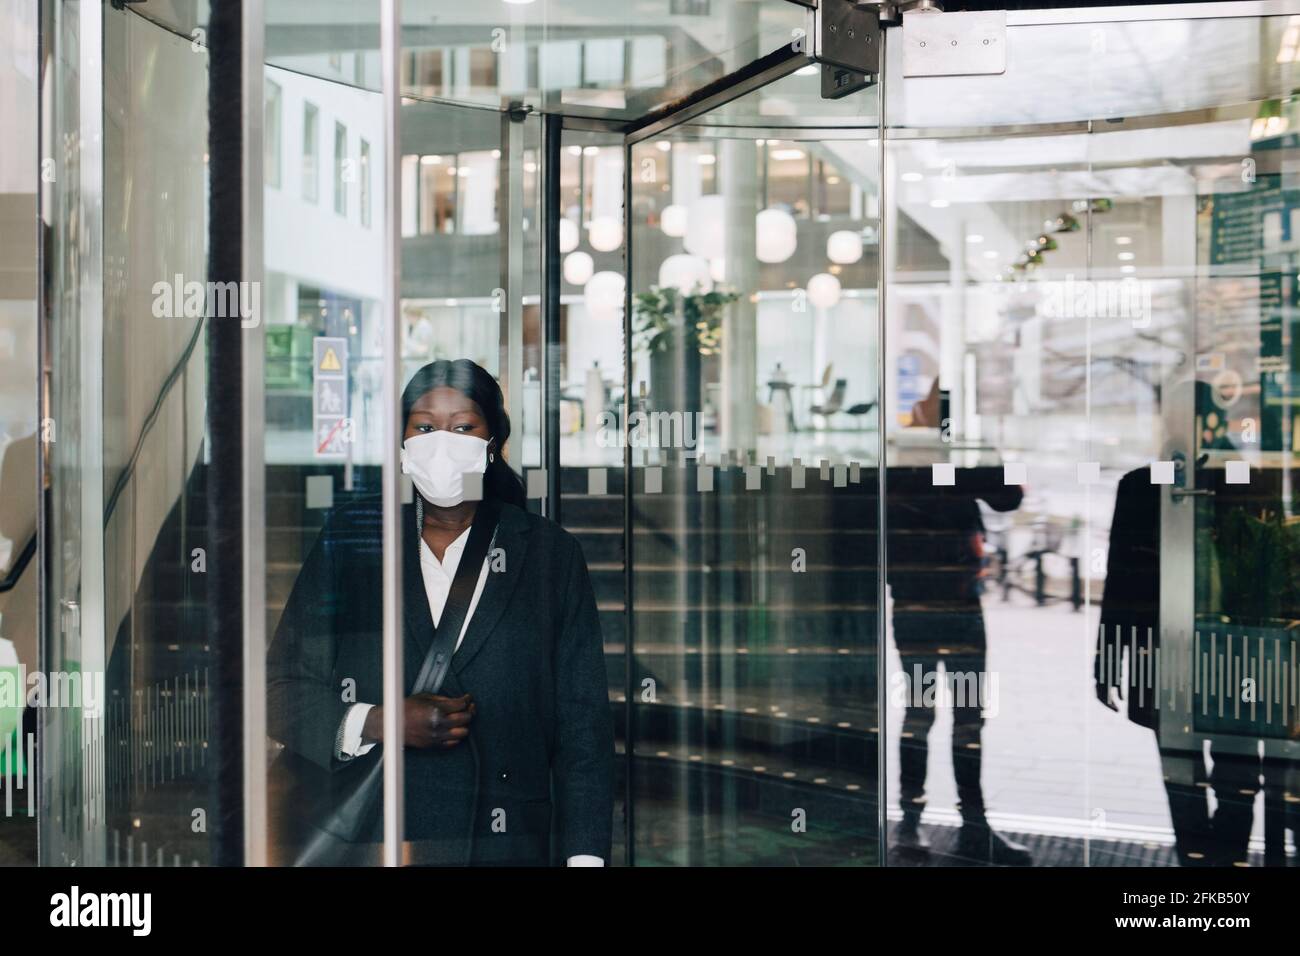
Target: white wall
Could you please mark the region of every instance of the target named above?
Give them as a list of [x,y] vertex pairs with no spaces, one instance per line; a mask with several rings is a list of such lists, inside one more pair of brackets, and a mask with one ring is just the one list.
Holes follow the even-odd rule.
[[[264,212],[265,270],[280,273],[300,283],[324,288],[377,302],[382,294],[384,218],[384,155],[382,97],[378,94],[268,66],[267,79],[281,87],[280,186],[266,186]],[[318,110],[318,199],[313,203],[302,198],[304,103],[311,102]],[[347,127],[347,155],[354,162],[355,181],[347,183],[347,211],[343,217],[334,211],[334,126],[336,121]],[[361,225],[361,176],[368,174],[359,164],[361,138],[370,144],[370,227]],[[291,321],[295,316],[279,314],[289,299],[278,297],[278,306],[264,302],[270,322]]]

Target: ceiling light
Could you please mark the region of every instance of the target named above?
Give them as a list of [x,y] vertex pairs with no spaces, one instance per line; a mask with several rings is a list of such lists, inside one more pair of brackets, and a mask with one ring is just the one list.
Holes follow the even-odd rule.
[[1118,245],[1129,245],[1133,243],[1132,237],[1126,236],[1117,236],[1114,241]]
[[917,172],[906,172],[901,175],[901,180],[908,182],[916,182],[920,181],[924,178],[922,173]]
[[789,161],[802,159],[806,156],[802,150],[795,148],[774,149],[771,153],[772,158],[779,161]]
[[984,242],[984,237],[979,234],[969,234],[966,238],[967,243],[974,244],[978,244]]
[[1135,259],[1135,253],[1131,252],[1122,252],[1117,254],[1117,258],[1121,261],[1130,261]]
[[934,199],[930,201],[930,206],[933,208],[945,208],[950,205],[949,201],[945,199]]
[[420,157],[420,165],[434,165],[441,164],[443,161],[442,157],[438,155],[425,155]]

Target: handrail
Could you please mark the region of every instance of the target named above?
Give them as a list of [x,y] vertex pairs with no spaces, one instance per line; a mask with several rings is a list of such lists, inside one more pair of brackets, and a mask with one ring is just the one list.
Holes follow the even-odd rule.
[[115,483],[113,488],[106,501],[104,519],[106,525],[135,470],[146,438],[154,424],[160,416],[163,404],[188,362],[206,325],[206,321],[198,321],[195,331],[178,362],[164,381],[153,406],[143,423],[134,449],[126,465]]
[[4,579],[0,581],[0,593],[6,592],[14,588],[36,552],[37,546],[37,534],[33,533],[19,555],[17,560],[10,568]]

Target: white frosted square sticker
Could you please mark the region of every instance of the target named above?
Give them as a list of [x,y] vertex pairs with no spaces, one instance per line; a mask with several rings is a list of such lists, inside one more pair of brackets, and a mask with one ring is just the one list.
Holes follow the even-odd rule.
[[530,499],[538,499],[546,497],[547,477],[545,469],[535,469],[528,472],[527,477],[527,497]]

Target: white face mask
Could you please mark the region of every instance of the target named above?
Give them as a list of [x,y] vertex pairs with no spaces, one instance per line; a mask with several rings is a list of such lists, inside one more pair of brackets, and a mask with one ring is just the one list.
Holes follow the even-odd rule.
[[450,507],[460,504],[464,499],[463,475],[467,473],[483,474],[486,470],[488,442],[476,436],[443,430],[413,435],[404,441],[401,453],[402,473],[410,475],[421,496],[432,505],[439,507]]

